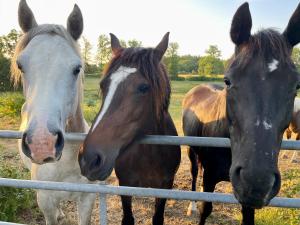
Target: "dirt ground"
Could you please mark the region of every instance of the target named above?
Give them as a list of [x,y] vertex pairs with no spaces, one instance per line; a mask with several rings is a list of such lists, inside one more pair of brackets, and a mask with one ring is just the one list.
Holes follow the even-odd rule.
[[[168,200],[166,205],[165,216],[165,225],[185,225],[198,224],[198,215],[187,216],[186,213],[189,203],[188,201],[182,201]],[[239,224],[238,216],[240,212],[240,208],[238,205],[220,204],[214,204],[213,214],[207,219],[207,225],[232,225]],[[133,208],[136,224],[141,224],[146,225],[151,224],[151,220],[153,213],[154,203],[153,199],[141,198],[134,198],[133,203]],[[175,180],[174,188],[182,190],[190,190],[191,182],[191,178],[189,169],[190,167],[190,163],[186,152],[186,148],[182,147],[182,161]],[[108,196],[108,224],[113,225],[121,223],[122,215],[122,211],[120,199],[118,196]],[[62,206],[66,216],[60,223],[66,225],[73,224],[77,224],[76,208],[74,203],[70,202],[64,202]],[[36,213],[37,209],[32,211],[28,210],[23,212],[21,216],[26,224],[35,225],[40,225],[45,224],[43,217],[40,212]],[[5,147],[4,154],[16,153],[17,146],[15,140],[0,140],[0,144]],[[217,185],[216,192],[229,193],[231,192],[231,185],[225,181]],[[281,171],[295,167],[299,167],[299,164],[289,163],[288,158],[280,162]],[[92,219],[92,224],[99,224],[98,209],[98,201],[97,199],[94,209]],[[117,178],[113,175],[108,179],[108,183],[114,185],[118,185]],[[7,158],[13,162],[21,163],[19,158],[19,156]],[[292,153],[293,152],[289,152],[289,159]]]

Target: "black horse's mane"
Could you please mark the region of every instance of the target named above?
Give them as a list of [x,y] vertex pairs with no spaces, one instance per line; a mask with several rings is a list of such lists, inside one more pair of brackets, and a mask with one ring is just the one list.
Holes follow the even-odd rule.
[[276,59],[282,64],[290,65],[293,64],[291,58],[291,48],[283,35],[277,31],[273,29],[264,29],[251,36],[248,42],[236,48],[236,52],[232,59],[232,61],[243,67],[248,64],[250,60],[256,58],[265,59],[263,60],[269,62],[273,59]]

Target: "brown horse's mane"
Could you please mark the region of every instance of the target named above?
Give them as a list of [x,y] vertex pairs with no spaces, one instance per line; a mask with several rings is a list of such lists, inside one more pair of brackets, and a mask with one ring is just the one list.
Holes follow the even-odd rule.
[[251,36],[248,42],[236,48],[235,55],[231,59],[231,63],[235,63],[239,66],[244,67],[248,64],[251,59],[258,58],[265,59],[270,61],[274,58],[280,62],[281,64],[290,65],[292,64],[291,55],[291,47],[289,47],[284,35],[273,29],[264,29]]
[[168,77],[167,71],[164,65],[157,58],[155,54],[155,49],[151,48],[127,48],[122,50],[116,55],[112,59],[106,67],[104,74],[104,79],[111,74],[117,70],[121,65],[131,67],[136,67],[144,78],[148,81],[151,87],[154,103],[153,107],[156,114],[156,119],[159,120],[164,117],[164,113],[168,111],[169,104],[171,91],[170,81]]

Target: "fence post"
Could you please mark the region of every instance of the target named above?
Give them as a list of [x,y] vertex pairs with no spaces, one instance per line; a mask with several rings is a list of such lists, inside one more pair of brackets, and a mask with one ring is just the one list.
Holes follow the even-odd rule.
[[99,193],[99,217],[100,225],[107,225],[107,195],[105,194]]

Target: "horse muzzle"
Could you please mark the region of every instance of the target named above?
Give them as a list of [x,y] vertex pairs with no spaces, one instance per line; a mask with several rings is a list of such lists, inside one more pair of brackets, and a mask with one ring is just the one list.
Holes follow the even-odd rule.
[[33,163],[39,164],[43,164],[57,161],[61,158],[62,152],[64,145],[64,137],[62,131],[59,130],[54,132],[49,132],[48,129],[42,128],[36,128],[34,131],[28,130],[23,133],[22,140],[22,150],[25,155],[30,158]]

